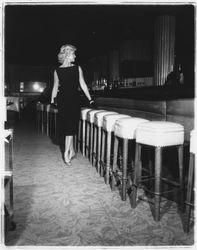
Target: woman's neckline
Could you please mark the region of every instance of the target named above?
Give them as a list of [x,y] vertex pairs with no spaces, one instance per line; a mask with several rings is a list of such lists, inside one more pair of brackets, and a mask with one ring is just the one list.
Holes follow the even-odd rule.
[[70,68],[75,66],[77,65],[73,65],[69,66],[59,66],[59,68]]

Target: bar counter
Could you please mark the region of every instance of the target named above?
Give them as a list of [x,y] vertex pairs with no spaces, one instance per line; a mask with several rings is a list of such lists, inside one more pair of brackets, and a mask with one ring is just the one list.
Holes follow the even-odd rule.
[[[189,160],[190,133],[194,128],[194,116],[195,96],[194,87],[178,86],[161,86],[157,87],[147,87],[124,89],[115,89],[108,91],[96,91],[91,94],[95,97],[96,108],[101,109],[117,112],[121,114],[127,114],[133,117],[138,117],[147,119],[151,121],[157,120],[158,121],[169,121],[178,123],[184,126],[184,174],[185,178],[184,182],[186,182],[188,170]],[[174,178],[178,180],[177,169],[178,166],[176,161],[172,160],[177,151],[173,148],[166,151],[165,160],[166,171],[170,173]]]
[[92,92],[96,102],[96,106],[100,109],[115,111],[122,114],[127,114],[132,116],[139,117],[151,120],[163,120],[175,122],[179,123],[183,125],[185,129],[185,140],[187,143],[190,139],[190,132],[194,127],[194,101],[195,93],[193,85],[188,87],[181,85],[176,85],[172,86],[155,86],[149,87],[117,89],[97,91]]
[[92,92],[92,94],[96,97],[107,97],[112,98],[110,97],[119,98],[136,99],[157,100],[166,100],[180,98],[194,98],[195,94],[195,90],[194,85],[190,85],[190,86],[174,84],[174,85],[169,86],[169,85],[156,86],[152,86],[131,88],[114,88],[110,90],[106,89],[104,90],[100,90]]

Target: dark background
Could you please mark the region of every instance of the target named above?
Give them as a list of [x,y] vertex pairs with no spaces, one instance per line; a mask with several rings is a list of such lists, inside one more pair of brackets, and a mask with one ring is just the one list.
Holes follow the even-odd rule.
[[71,43],[77,46],[78,50],[78,61],[84,63],[89,58],[106,52],[111,48],[117,46],[122,40],[127,39],[143,38],[154,39],[154,21],[157,16],[165,14],[175,15],[177,18],[177,34],[181,41],[177,46],[178,51],[182,51],[183,56],[187,56],[188,52],[191,54],[194,29],[194,6],[190,5],[7,5],[5,8],[5,62],[9,64],[16,64],[52,66],[57,65],[57,54],[61,45],[67,43]]
[[[176,59],[176,64],[181,63],[188,83],[193,85],[194,77],[194,14],[195,8],[192,4],[182,5],[173,4],[167,5],[138,5],[134,4],[102,5],[70,5],[66,4],[62,5],[47,5],[33,4],[31,5],[7,4],[4,9],[5,67],[5,83],[33,80],[45,81],[51,84],[54,68],[58,66],[57,55],[61,46],[67,43],[71,43],[77,47],[77,55],[76,62],[82,66],[86,78],[88,59],[101,55],[107,55],[111,49],[118,48],[122,41],[135,39],[151,41],[154,47],[154,24],[157,17],[161,15],[174,15],[176,18],[176,43],[175,47]],[[151,65],[143,67],[152,75],[154,61]],[[127,70],[128,64],[123,67],[123,71]],[[129,67],[133,69],[138,66],[134,65],[135,67]]]

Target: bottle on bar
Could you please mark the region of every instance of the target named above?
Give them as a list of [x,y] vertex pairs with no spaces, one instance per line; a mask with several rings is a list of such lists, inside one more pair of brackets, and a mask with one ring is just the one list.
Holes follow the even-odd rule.
[[178,79],[177,79],[179,84],[184,84],[184,74],[183,73],[181,64],[179,64],[178,69]]
[[177,74],[176,74],[174,65],[171,65],[171,70],[168,74],[165,82],[165,85],[173,85],[177,83]]

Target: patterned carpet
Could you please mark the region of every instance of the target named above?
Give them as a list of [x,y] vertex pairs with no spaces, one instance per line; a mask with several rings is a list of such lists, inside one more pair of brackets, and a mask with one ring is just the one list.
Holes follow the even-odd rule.
[[51,142],[50,138],[45,135],[38,135],[34,127],[29,123],[20,122],[16,124],[14,140],[14,219],[17,224],[16,230],[8,233],[6,244],[8,246],[97,246],[101,247],[120,246],[190,246],[194,244],[194,232],[193,228],[188,235],[183,232],[182,221],[180,216],[177,212],[177,207],[175,203],[171,202],[163,214],[160,222],[154,222],[149,205],[147,202],[141,201],[135,210],[131,208],[129,199],[125,202],[121,201],[120,196],[118,191],[112,192],[109,186],[105,184],[103,178],[99,176],[94,167],[80,153],[73,161],[72,167],[66,167],[62,160],[59,147]]

